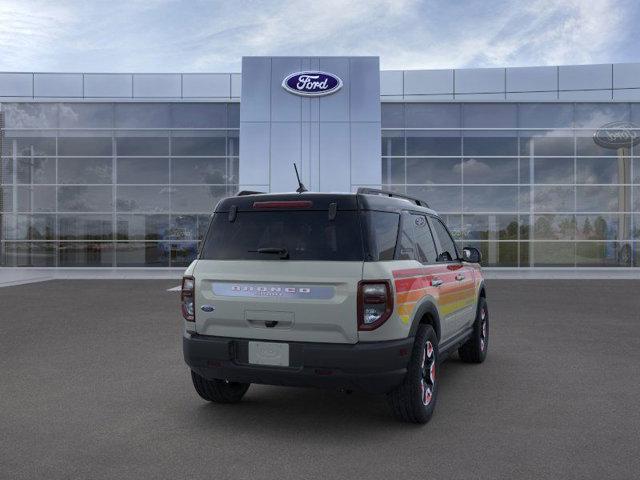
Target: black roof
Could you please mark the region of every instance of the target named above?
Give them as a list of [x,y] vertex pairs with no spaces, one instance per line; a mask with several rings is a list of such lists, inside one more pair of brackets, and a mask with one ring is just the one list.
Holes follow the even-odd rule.
[[254,210],[254,203],[259,202],[292,201],[310,201],[313,205],[308,209],[327,211],[331,203],[336,203],[337,210],[367,210],[390,211],[398,212],[404,210],[422,211],[434,215],[438,215],[435,211],[424,206],[424,202],[404,196],[388,196],[391,192],[368,189],[356,193],[319,193],[315,192],[293,193],[254,193],[242,192],[242,195],[226,198],[220,201],[214,211],[219,212],[228,212],[234,207],[239,211]]

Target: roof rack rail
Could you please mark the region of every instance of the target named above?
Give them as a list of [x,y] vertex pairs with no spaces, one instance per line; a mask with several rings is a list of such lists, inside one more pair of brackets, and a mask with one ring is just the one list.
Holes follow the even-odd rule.
[[408,200],[415,203],[417,205],[423,207],[430,208],[428,204],[424,201],[417,198],[385,190],[369,188],[365,187],[359,187],[356,194],[368,194],[379,195]]
[[243,196],[260,194],[264,194],[266,192],[256,191],[246,190],[242,190],[237,193],[236,196]]

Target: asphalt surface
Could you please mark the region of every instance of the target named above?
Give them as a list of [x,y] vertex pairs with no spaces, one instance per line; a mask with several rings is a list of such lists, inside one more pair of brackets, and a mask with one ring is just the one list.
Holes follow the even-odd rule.
[[98,479],[105,478],[152,479],[245,478],[249,479],[378,478],[528,478],[633,479],[640,469],[640,281],[488,281],[488,298],[492,325],[489,357],[483,365],[467,365],[454,358],[441,366],[439,399],[434,419],[424,427],[395,422],[383,397],[318,390],[252,386],[241,404],[230,406],[208,404],[196,396],[182,360],[178,294],[166,291],[175,281],[94,281],[55,281],[0,289],[0,479]]

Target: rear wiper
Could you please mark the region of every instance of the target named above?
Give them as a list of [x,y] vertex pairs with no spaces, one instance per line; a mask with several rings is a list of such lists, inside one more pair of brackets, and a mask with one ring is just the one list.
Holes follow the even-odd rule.
[[256,250],[248,250],[252,253],[271,254],[279,254],[281,259],[289,259],[289,254],[286,248],[274,247],[263,247],[265,248],[260,248]]

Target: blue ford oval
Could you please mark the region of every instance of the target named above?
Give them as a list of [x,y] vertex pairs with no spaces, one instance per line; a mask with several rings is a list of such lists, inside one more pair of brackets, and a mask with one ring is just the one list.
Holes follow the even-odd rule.
[[339,90],[343,84],[342,80],[337,76],[330,73],[318,71],[305,71],[301,72],[296,72],[289,75],[284,79],[282,84],[283,88],[293,94],[305,96],[321,96],[330,94]]

